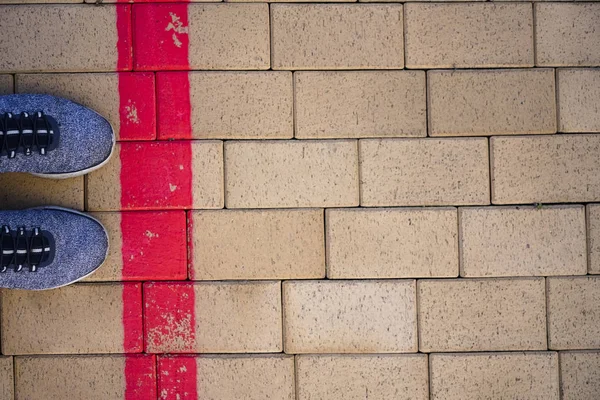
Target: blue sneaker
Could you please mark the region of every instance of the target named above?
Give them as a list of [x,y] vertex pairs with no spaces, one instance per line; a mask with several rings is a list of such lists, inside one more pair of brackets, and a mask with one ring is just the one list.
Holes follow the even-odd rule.
[[0,288],[38,290],[57,288],[77,281],[93,273],[105,260],[108,250],[108,235],[101,223],[95,219],[77,211],[54,207],[47,207],[16,211],[0,211]]
[[48,95],[26,94],[0,96],[0,172],[21,172],[49,178],[69,178],[88,173],[106,164],[113,152],[115,139],[113,130],[109,122],[93,110],[65,99]]

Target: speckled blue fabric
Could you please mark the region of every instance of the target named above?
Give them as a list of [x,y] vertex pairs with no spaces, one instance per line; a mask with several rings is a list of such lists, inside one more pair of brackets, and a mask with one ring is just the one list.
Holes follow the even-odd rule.
[[54,149],[43,156],[36,152],[31,157],[18,152],[16,158],[0,157],[0,172],[23,172],[48,175],[69,174],[81,172],[98,165],[109,158],[114,144],[114,135],[113,130],[109,122],[93,110],[65,99],[48,95],[26,94],[0,96],[0,114],[10,112],[18,116],[22,111],[32,113],[40,111],[55,118],[59,125],[60,135],[58,148]]
[[72,283],[92,273],[104,262],[108,251],[108,236],[103,226],[96,220],[78,212],[64,209],[47,207],[17,211],[0,211],[0,226],[6,225],[15,230],[19,227],[24,227],[28,230],[37,227],[51,233],[55,241],[55,253],[53,261],[49,265],[41,267],[35,272],[30,272],[27,267],[18,273],[11,268],[0,274],[0,288],[39,290],[55,288]]

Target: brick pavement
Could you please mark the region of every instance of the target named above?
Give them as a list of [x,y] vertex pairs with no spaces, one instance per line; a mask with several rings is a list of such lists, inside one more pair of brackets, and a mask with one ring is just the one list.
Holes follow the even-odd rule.
[[270,4],[263,2],[198,3],[105,0],[100,6],[76,0],[0,0],[0,93],[44,92],[66,97],[98,110],[111,121],[120,143],[109,165],[87,177],[55,182],[14,174],[0,176],[0,208],[53,204],[93,212],[109,230],[112,248],[105,266],[81,283],[44,293],[1,291],[0,399],[249,400],[459,399],[598,400],[600,394],[600,2],[384,2],[376,4]]

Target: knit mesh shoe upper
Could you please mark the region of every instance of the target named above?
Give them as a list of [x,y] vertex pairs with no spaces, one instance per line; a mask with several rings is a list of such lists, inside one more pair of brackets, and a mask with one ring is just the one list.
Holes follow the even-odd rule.
[[0,96],[0,172],[24,172],[47,177],[63,178],[76,176],[87,173],[103,165],[111,155],[114,145],[114,133],[108,121],[91,109],[62,98],[46,95],[19,94]]
[[95,271],[105,260],[108,250],[108,237],[104,228],[97,220],[76,211],[49,207],[15,211],[0,211],[0,288],[40,290],[63,286],[81,279]]

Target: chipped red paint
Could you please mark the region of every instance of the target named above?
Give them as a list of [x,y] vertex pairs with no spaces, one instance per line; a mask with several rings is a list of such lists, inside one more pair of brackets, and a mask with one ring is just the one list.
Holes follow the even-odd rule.
[[187,276],[186,221],[186,215],[184,211],[126,212],[121,212],[122,254],[123,265],[122,274],[122,280],[185,280]]
[[196,360],[194,356],[183,355],[181,356],[162,356],[158,357],[158,391],[160,400],[197,399]]
[[145,351],[149,353],[190,353],[194,351],[195,343],[195,298],[193,282],[159,282],[144,284],[144,312]]
[[191,116],[190,87],[188,72],[160,72],[156,74],[157,86],[157,107],[159,116],[158,125],[158,139],[188,139],[192,137]]
[[171,141],[167,142],[121,142],[120,154],[121,166],[120,176],[121,188],[121,207],[125,210],[189,209],[192,205],[192,165],[191,161],[192,153],[190,141]]
[[139,353],[143,351],[143,320],[141,312],[142,308],[142,287],[140,283],[123,283],[123,290],[122,294],[123,304],[124,351],[126,353]]
[[156,117],[155,94],[154,73],[119,72],[120,124],[119,140],[154,140],[156,137]]
[[134,44],[134,65],[136,70],[189,70],[188,53],[189,44],[188,27],[188,5],[184,2],[174,4],[137,4],[133,6]]
[[156,373],[156,360],[154,355],[127,355],[125,361],[125,366],[126,386],[124,400],[145,400],[157,398]]
[[194,280],[193,257],[193,214],[190,210],[187,213],[187,266],[188,276],[190,280]]

